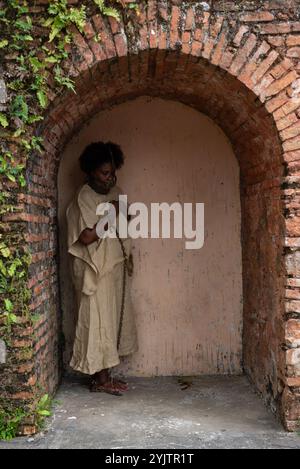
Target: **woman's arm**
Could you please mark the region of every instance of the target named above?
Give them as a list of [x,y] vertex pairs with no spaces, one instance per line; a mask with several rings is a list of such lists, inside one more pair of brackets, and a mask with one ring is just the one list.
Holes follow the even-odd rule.
[[[79,237],[79,242],[85,245],[88,245],[98,240],[99,238],[97,235],[96,230],[96,223],[93,228],[87,228],[82,231]],[[109,202],[114,206],[116,210],[116,214],[118,215],[119,211],[119,202],[114,200]],[[104,226],[104,230],[108,230],[108,223]]]
[[79,242],[86,246],[98,240],[99,239],[96,232],[96,226],[95,224],[93,228],[87,228],[82,231],[78,239],[79,239]]

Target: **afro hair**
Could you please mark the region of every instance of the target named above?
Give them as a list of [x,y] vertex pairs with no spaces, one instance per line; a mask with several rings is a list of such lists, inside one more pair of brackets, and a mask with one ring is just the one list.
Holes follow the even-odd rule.
[[124,163],[124,155],[119,145],[109,141],[105,143],[101,141],[98,142],[90,143],[84,150],[80,156],[79,161],[81,170],[87,174],[91,174],[95,170],[104,164],[113,161],[116,169],[120,169]]

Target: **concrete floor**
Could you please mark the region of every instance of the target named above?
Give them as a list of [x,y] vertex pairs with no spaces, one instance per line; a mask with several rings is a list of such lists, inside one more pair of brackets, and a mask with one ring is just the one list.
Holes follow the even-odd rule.
[[53,416],[47,425],[47,430],[37,436],[29,438],[18,438],[10,442],[0,442],[0,449],[35,448],[51,449],[88,448],[122,449],[127,448],[163,448],[170,449],[221,448],[300,449],[300,435],[285,432],[255,393],[245,377],[206,377],[194,378],[188,389],[182,390],[177,377],[166,378],[129,378],[130,390],[122,398],[101,393],[90,393],[84,382],[74,378],[66,380],[59,390]]

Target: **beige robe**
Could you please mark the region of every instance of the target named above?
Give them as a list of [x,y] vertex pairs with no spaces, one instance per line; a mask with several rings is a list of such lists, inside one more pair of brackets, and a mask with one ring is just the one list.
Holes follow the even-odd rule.
[[[78,191],[74,199],[68,207],[66,212],[68,228],[68,251],[71,255],[71,273],[77,296],[78,316],[72,359],[69,365],[76,370],[91,375],[103,369],[114,367],[120,363],[120,356],[124,356],[137,351],[137,336],[130,295],[130,284],[131,278],[126,274],[125,307],[119,351],[117,347],[117,342],[122,300],[123,272],[123,255],[119,240],[110,238],[100,239],[86,246],[79,242],[79,237],[84,228],[93,228],[101,217],[95,213],[99,203],[117,199],[122,190],[116,186],[110,190],[108,194],[98,194],[85,183]],[[127,255],[130,255],[131,239],[122,239]]]

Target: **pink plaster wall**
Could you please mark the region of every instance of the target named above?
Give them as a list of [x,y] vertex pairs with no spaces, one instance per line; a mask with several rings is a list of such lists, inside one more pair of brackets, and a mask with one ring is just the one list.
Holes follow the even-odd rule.
[[66,228],[64,212],[75,190],[82,180],[77,161],[81,151],[90,141],[111,140],[120,144],[126,156],[126,164],[118,174],[118,183],[128,195],[129,201],[156,202],[205,202],[205,243],[202,249],[195,251],[185,251],[184,240],[135,240],[133,248],[135,271],[132,283],[132,294],[137,322],[140,348],[137,354],[121,364],[121,371],[137,376],[211,374],[237,374],[241,372],[242,338],[242,274],[240,226],[239,168],[230,143],[222,131],[207,117],[193,109],[176,102],[147,97],[141,97],[100,113],[84,126],[68,145],[63,154],[58,178],[62,304],[66,342],[65,359],[67,363],[70,356],[76,318],[73,301],[74,296],[67,265],[65,236]]

